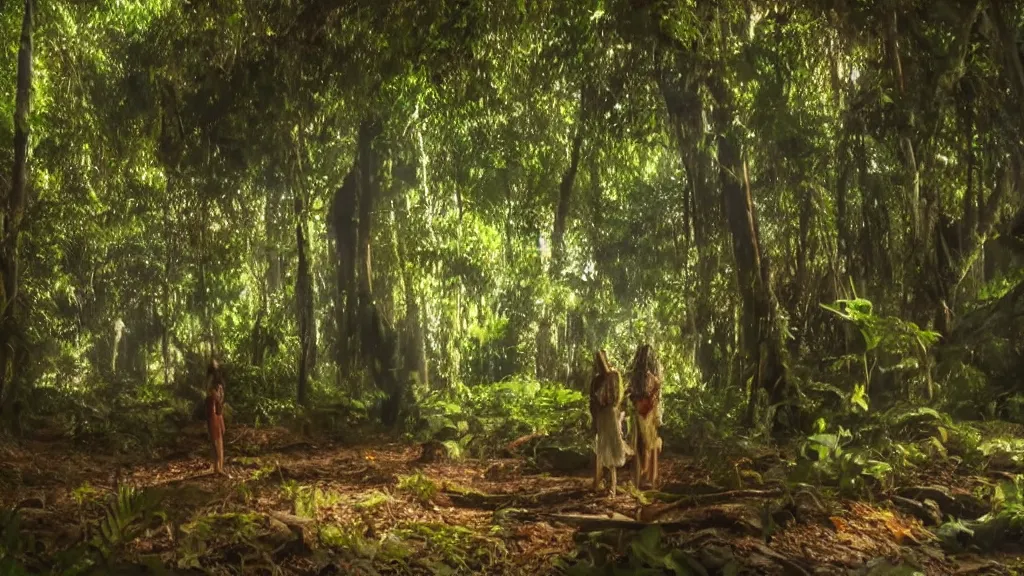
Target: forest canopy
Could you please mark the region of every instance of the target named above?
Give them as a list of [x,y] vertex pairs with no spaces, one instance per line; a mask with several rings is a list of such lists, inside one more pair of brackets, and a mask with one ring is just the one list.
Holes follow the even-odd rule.
[[231,364],[234,404],[243,418],[276,419],[298,406],[343,401],[390,426],[413,425],[425,400],[512,378],[560,383],[582,390],[593,350],[603,346],[622,363],[640,341],[654,343],[664,359],[667,386],[709,413],[769,424],[776,433],[807,432],[819,411],[928,400],[968,417],[1021,416],[1015,377],[1021,365],[1022,114],[1021,13],[1019,6],[998,2],[858,3],[518,2],[246,2],[59,2],[4,4],[0,152],[4,198],[2,396],[8,425],[22,410],[59,413],[71,427],[102,426],[113,397],[170,406],[211,355]]
[[[857,494],[938,456],[976,463],[993,455],[966,422],[1024,422],[1024,3],[1017,0],[841,1],[683,0],[502,1],[8,0],[0,5],[0,422],[8,438],[69,439],[118,453],[157,453],[200,419],[210,360],[223,364],[228,425],[350,440],[372,429],[436,448],[452,459],[485,458],[530,444],[533,458],[571,467],[589,455],[586,400],[598,353],[601,375],[627,371],[639,345],[657,351],[666,450],[707,454],[726,444],[800,442],[801,470]],[[411,475],[401,484],[429,502],[432,492]]]

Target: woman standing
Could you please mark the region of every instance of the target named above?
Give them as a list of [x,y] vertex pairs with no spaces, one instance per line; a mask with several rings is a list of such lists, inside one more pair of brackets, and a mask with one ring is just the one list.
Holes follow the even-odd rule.
[[225,429],[223,413],[224,399],[224,382],[223,375],[216,360],[211,360],[207,370],[208,390],[206,401],[206,412],[209,432],[214,448],[214,474],[226,475],[224,468],[224,452],[223,437]]

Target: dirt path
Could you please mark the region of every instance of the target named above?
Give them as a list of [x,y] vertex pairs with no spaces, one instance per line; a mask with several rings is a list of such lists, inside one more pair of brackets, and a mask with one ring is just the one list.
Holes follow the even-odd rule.
[[[844,501],[825,502],[811,494],[793,498],[789,506],[770,508],[765,504],[780,493],[769,486],[707,495],[702,471],[684,459],[666,457],[663,492],[690,497],[674,504],[654,502],[626,489],[613,499],[590,491],[587,470],[570,476],[539,473],[520,460],[452,463],[420,463],[420,449],[393,443],[347,447],[299,440],[282,430],[235,429],[229,437],[228,479],[211,475],[200,432],[183,441],[184,449],[160,458],[89,455],[64,443],[30,443],[4,449],[2,506],[21,505],[22,530],[35,536],[34,548],[23,556],[44,564],[59,550],[90,539],[113,558],[132,563],[175,567],[176,573],[236,573],[244,563],[246,573],[346,574],[427,573],[556,574],[559,560],[579,549],[581,557],[599,558],[607,552],[641,554],[621,535],[642,528],[635,518],[655,515],[669,534],[656,546],[654,565],[674,547],[712,573],[729,573],[732,562],[741,574],[870,573],[871,562],[912,563],[928,574],[1009,573],[989,561],[973,557],[949,558],[928,542],[935,538],[916,520],[885,508]],[[125,526],[122,540],[103,535],[103,504],[120,483],[152,496],[135,521],[142,524],[149,505],[162,519],[133,531]]]

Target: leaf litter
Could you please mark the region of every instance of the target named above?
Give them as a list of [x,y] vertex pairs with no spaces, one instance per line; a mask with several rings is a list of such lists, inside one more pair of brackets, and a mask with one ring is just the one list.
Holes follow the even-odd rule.
[[[419,447],[380,439],[351,447],[299,438],[286,430],[237,427],[229,433],[229,479],[210,474],[206,445],[197,434],[183,449],[159,456],[92,454],[62,442],[32,442],[0,446],[0,503],[7,511],[18,507],[19,537],[32,544],[3,549],[31,569],[46,571],[58,565],[59,554],[77,550],[97,574],[114,565],[156,566],[213,573],[300,574],[610,574],[608,564],[644,566],[645,574],[712,574],[999,574],[1010,573],[994,556],[946,555],[920,521],[886,504],[830,499],[822,509],[798,506],[778,523],[760,495],[771,490],[735,490],[726,501],[701,500],[711,475],[691,459],[665,454],[661,492],[636,493],[625,470],[620,473],[620,489],[616,498],[590,491],[590,470],[545,474],[514,458],[421,463]],[[636,522],[642,511],[672,497],[678,501],[652,525]]]

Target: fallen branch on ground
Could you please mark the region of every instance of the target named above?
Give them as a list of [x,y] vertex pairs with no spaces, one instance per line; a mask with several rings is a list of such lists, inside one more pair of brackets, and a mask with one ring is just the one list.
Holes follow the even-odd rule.
[[532,440],[544,437],[546,434],[537,433],[529,434],[516,439],[506,445],[505,449],[508,453],[513,454],[524,444]]
[[473,491],[460,491],[445,485],[441,491],[455,504],[462,507],[474,508],[486,510],[496,510],[504,508],[532,506],[534,507],[554,505],[559,503],[576,499],[583,499],[593,495],[591,491],[581,490],[554,490],[530,494],[489,494]]
[[747,518],[727,508],[712,508],[695,511],[691,516],[665,523],[633,520],[620,514],[602,515],[570,514],[555,514],[524,511],[511,511],[508,516],[523,522],[552,522],[573,526],[583,531],[597,531],[613,529],[639,531],[650,526],[657,526],[665,532],[694,532],[711,528],[722,528],[739,532],[751,536],[761,536],[762,530],[759,521],[753,517]]
[[699,506],[750,498],[774,498],[781,497],[785,492],[781,487],[769,490],[745,489],[697,495],[678,495],[676,500],[668,504],[653,504],[642,508],[638,518],[642,521],[651,522],[669,512],[691,506]]

